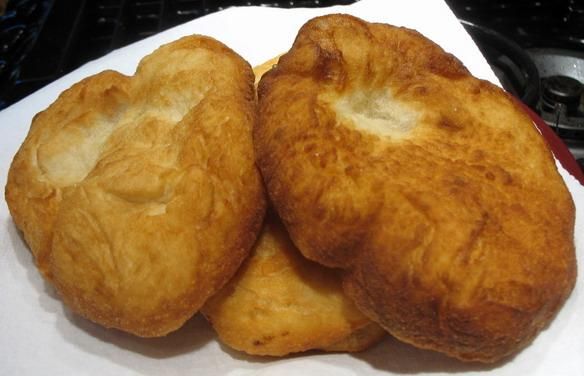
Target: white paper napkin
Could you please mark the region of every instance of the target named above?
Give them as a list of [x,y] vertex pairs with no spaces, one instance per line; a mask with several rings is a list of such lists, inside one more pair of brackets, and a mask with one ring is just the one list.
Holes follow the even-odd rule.
[[[575,291],[550,327],[538,336],[532,345],[507,362],[490,366],[462,363],[434,352],[419,350],[390,338],[368,351],[358,354],[326,354],[312,353],[280,359],[254,358],[232,351],[218,343],[212,330],[200,316],[196,316],[178,331],[160,339],[141,339],[113,330],[106,330],[73,314],[62,305],[51,286],[44,282],[34,267],[31,255],[11,220],[5,201],[0,200],[0,375],[173,375],[177,374],[218,375],[378,375],[402,374],[443,375],[457,373],[476,375],[486,372],[495,375],[563,375],[584,376],[584,278],[579,278]],[[86,76],[107,69],[114,69],[131,75],[139,60],[160,45],[188,34],[198,33],[213,36],[233,48],[254,66],[288,50],[299,28],[308,18],[327,13],[350,13],[369,21],[384,22],[417,29],[463,61],[475,76],[498,82],[478,49],[442,0],[363,0],[351,6],[314,9],[283,10],[257,7],[233,8],[190,22],[109,54],[80,68],[0,113],[0,186],[5,187],[7,171],[12,158],[28,131],[32,117],[55,100],[59,93]],[[579,261],[584,260],[584,189],[572,177],[559,167],[576,203],[577,210],[576,243]]]

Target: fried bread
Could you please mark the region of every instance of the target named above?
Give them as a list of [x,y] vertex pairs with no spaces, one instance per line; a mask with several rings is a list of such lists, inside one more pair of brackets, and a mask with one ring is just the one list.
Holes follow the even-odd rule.
[[261,179],[254,162],[251,133],[256,117],[254,75],[248,63],[220,42],[205,36],[189,36],[163,46],[141,61],[134,76],[129,77],[113,71],[106,71],[85,79],[68,89],[47,109],[35,116],[29,133],[11,164],[6,189],[6,198],[15,223],[22,231],[40,271],[56,288],[65,303],[76,312],[104,326],[116,328],[144,337],[161,336],[178,328],[232,277],[250,250],[260,229],[266,204]]
[[432,349],[466,361],[494,362],[521,350],[550,322],[572,290],[577,276],[573,237],[575,211],[571,196],[556,168],[551,152],[531,121],[508,94],[491,83],[474,78],[458,60],[416,31],[384,24],[369,23],[348,15],[329,15],[310,20],[300,30],[290,51],[283,55],[276,66],[263,76],[258,87],[259,121],[254,131],[254,145],[259,166],[271,200],[294,242],[304,256],[323,265],[343,269],[343,288],[360,310],[398,339],[424,349]]
[[216,330],[222,342],[235,349],[254,355],[280,356],[310,350],[339,351],[361,351],[376,343],[385,335],[385,331],[362,314],[342,291],[340,275],[338,271],[324,267],[303,257],[294,246],[276,215],[268,215],[263,229],[251,254],[231,281],[219,292],[209,299],[201,311]]

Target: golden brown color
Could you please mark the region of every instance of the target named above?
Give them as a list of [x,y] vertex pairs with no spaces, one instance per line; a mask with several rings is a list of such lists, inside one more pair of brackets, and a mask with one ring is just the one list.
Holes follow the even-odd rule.
[[326,268],[304,258],[294,246],[280,222],[275,217],[269,215],[262,232],[250,256],[244,263],[236,275],[221,291],[210,298],[202,309],[203,313],[216,330],[221,340],[231,347],[250,354],[278,356],[315,349],[334,351],[362,351],[382,339],[385,331],[365,317],[343,293],[339,272]]
[[255,84],[257,85],[259,82],[262,76],[276,65],[280,56],[277,56],[257,66],[253,69],[255,76]]
[[545,143],[529,119],[504,92],[490,83],[473,78],[458,60],[415,31],[381,24],[371,24],[350,16],[332,15],[313,19],[301,28],[291,50],[280,59],[277,66],[261,78],[259,89],[260,122],[254,132],[254,146],[268,193],[294,242],[306,257],[330,267],[344,268],[343,286],[360,309],[396,337],[421,348],[433,349],[460,359],[493,362],[518,351],[549,323],[572,289],[577,275],[573,241],[574,205]]
[[83,80],[66,91],[46,110],[34,118],[29,134],[15,157],[9,172],[6,198],[16,225],[22,230],[41,272],[56,287],[63,299],[74,311],[105,326],[117,328],[142,336],[160,336],[178,328],[200,308],[206,300],[230,279],[249,252],[260,229],[265,207],[261,180],[254,163],[251,132],[256,117],[253,71],[244,60],[218,41],[203,36],[190,36],[164,46],[142,60],[134,77],[128,77],[112,71],[106,71]]

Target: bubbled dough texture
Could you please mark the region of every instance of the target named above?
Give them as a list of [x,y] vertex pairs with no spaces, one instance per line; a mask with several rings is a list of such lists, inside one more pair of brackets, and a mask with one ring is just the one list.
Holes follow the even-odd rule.
[[202,311],[217,332],[221,340],[231,347],[250,354],[278,356],[315,349],[334,351],[362,351],[382,338],[385,332],[360,312],[342,291],[339,272],[326,268],[304,258],[294,246],[280,222],[275,216],[269,216],[250,256],[244,263],[235,276],[223,289],[208,300]]
[[204,301],[230,278],[248,253],[259,230],[265,206],[260,179],[254,164],[251,131],[255,118],[254,78],[250,66],[231,50],[211,38],[193,35],[164,46],[142,60],[134,77],[128,77],[112,71],[106,71],[81,81],[65,92],[45,111],[35,117],[29,134],[14,160],[9,173],[6,195],[15,223],[23,232],[40,270],[56,287],[65,302],[78,313],[105,326],[118,328],[142,336],[159,336],[178,328],[201,307]]
[[350,16],[334,15],[314,19],[301,28],[292,48],[259,84],[260,120],[254,132],[254,147],[269,195],[294,241],[305,256],[328,266],[344,268],[344,289],[362,311],[398,338],[419,347],[433,349],[464,360],[496,361],[524,347],[553,317],[574,286],[576,270],[573,240],[574,205],[544,142],[529,119],[506,94],[492,84],[473,78],[459,61],[416,32],[387,25],[366,23]]

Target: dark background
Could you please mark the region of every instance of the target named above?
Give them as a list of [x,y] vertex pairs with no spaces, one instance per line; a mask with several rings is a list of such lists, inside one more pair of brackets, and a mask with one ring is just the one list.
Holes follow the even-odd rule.
[[[244,5],[262,5],[278,7],[319,7],[354,3],[354,0],[247,1],[239,0],[61,0],[9,0],[4,14],[0,20],[0,109],[22,98],[88,61],[101,56],[112,50],[136,41],[176,25],[231,6]],[[557,43],[559,37],[569,43],[571,39],[584,41],[584,0],[525,1],[521,0],[447,0],[459,18],[486,26],[504,33],[523,47],[553,39]],[[394,7],[397,0],[392,0]]]

